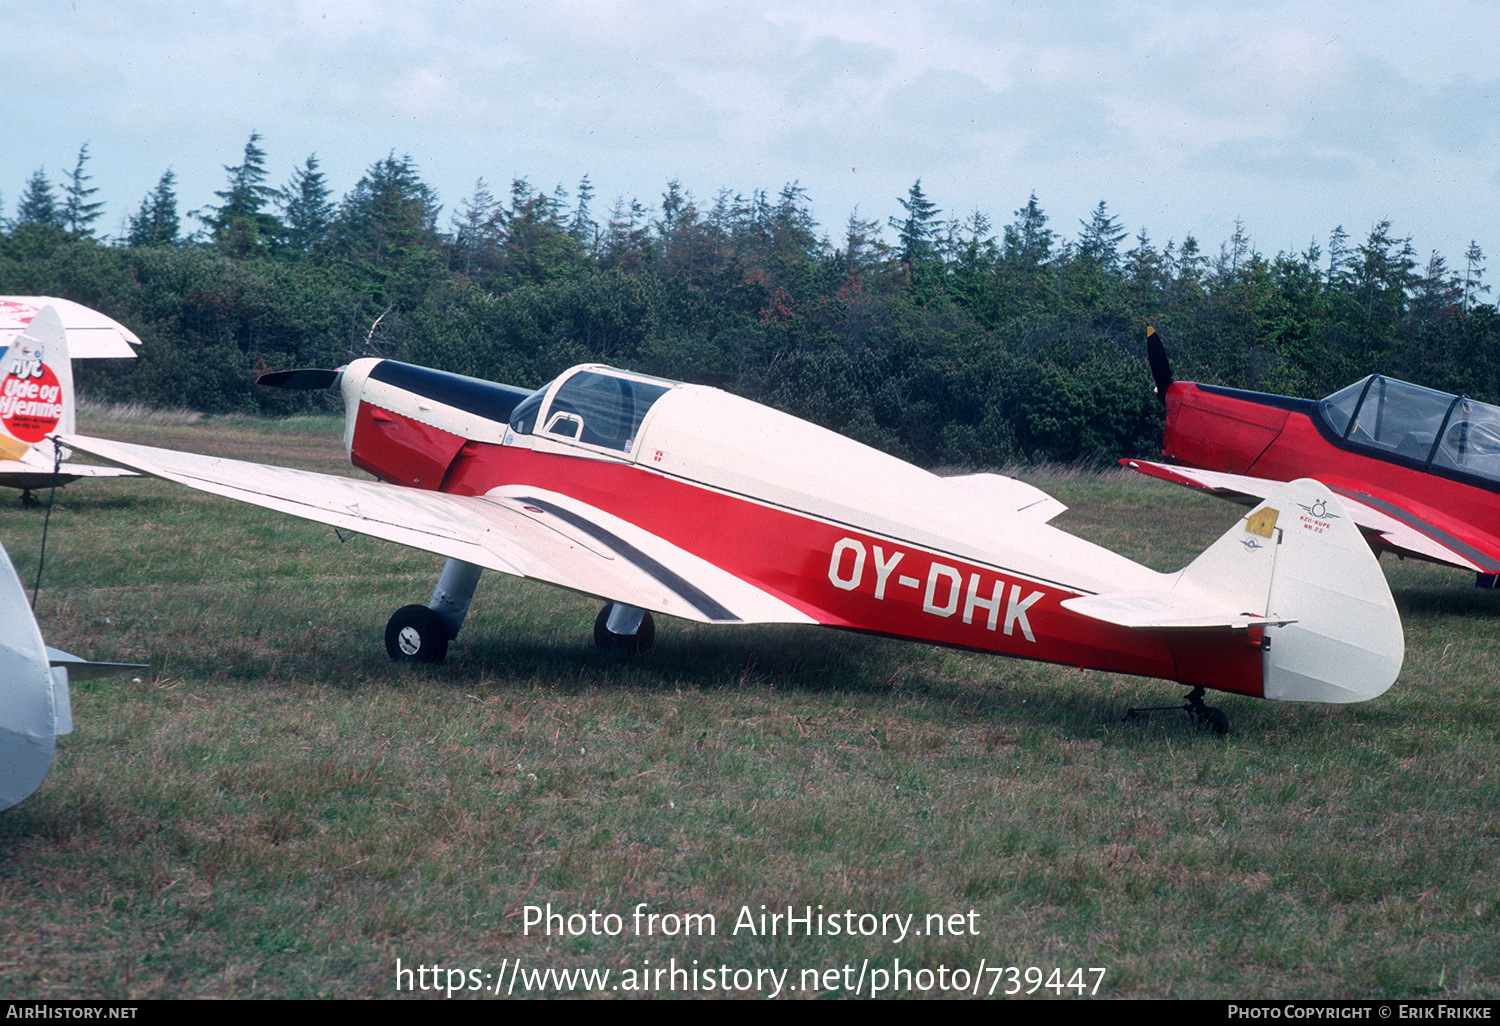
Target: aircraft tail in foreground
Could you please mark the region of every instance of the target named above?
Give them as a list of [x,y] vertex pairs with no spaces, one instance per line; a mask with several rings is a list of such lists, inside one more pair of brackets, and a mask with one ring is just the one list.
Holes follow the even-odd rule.
[[1066,601],[1063,606],[1095,618],[1128,627],[1190,633],[1228,629],[1246,632],[1248,642],[1262,647],[1262,695],[1269,700],[1357,703],[1381,695],[1397,678],[1404,656],[1404,634],[1388,584],[1360,531],[1332,491],[1315,480],[1300,479],[1285,486],[1250,510],[1224,535],[1177,575],[1168,593],[1098,595]]
[[76,434],[73,379],[65,332],[60,317],[52,307],[46,307],[37,314],[0,359],[0,459],[19,460],[51,433]]

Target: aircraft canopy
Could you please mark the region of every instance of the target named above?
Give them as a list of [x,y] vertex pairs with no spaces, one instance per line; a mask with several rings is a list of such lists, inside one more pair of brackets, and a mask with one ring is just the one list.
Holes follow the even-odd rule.
[[1421,462],[1425,469],[1438,466],[1500,482],[1500,408],[1461,396],[1456,396],[1379,375],[1370,375],[1320,401],[1319,411],[1331,429],[1352,445],[1387,456],[1393,454]]
[[532,434],[541,423],[540,433],[630,454],[645,417],[654,403],[678,383],[622,372],[595,364],[572,369],[516,406],[510,420],[510,428],[518,434]]

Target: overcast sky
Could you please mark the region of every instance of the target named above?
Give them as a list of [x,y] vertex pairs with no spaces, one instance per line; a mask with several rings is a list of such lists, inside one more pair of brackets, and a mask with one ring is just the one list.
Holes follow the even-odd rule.
[[249,1],[11,0],[4,13],[8,55],[0,69],[0,109],[8,141],[0,152],[0,199],[9,217],[31,173],[42,166],[56,183],[88,142],[93,183],[108,206],[96,229],[114,235],[168,166],[176,172],[182,212],[212,203],[253,128],[261,133],[274,186],[315,151],[338,196],[387,153],[409,154],[444,202],[443,224],[482,175],[499,194],[518,176],[546,190],[591,176],[600,212],[622,194],[654,207],[672,177],[706,206],[721,188],[743,193],[799,181],[823,230],[837,241],[851,212],[885,221],[916,178],[948,217],[983,211],[999,229],[1034,190],[1056,229],[1071,237],[1101,199],[1132,233],[1144,226],[1158,245],[1191,233],[1214,252],[1241,218],[1260,251],[1300,250],[1342,224],[1357,241],[1384,218],[1425,257],[1435,248],[1457,264],[1471,238],[1500,261],[1500,59],[1500,4],[1481,2],[1110,3],[958,2],[604,0],[531,4],[464,0],[259,0]]

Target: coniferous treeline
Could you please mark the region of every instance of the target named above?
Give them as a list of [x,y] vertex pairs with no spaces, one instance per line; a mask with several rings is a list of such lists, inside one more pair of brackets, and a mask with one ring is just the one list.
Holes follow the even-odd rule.
[[800,187],[698,201],[672,181],[654,208],[623,199],[601,210],[588,177],[573,191],[540,192],[521,179],[500,197],[482,180],[443,225],[438,198],[409,157],[392,154],[372,164],[350,193],[336,203],[315,155],[274,188],[255,133],[212,204],[193,214],[179,214],[173,172],[167,170],[111,244],[93,236],[103,205],[94,201],[86,146],[57,188],[38,170],[0,233],[0,294],[56,294],[95,307],[133,327],[145,342],[136,361],[79,364],[79,385],[97,398],[222,411],[287,412],[331,400],[254,387],[256,370],[336,365],[362,355],[389,356],[514,384],[538,385],[575,362],[597,361],[728,388],[922,463],[974,464],[1151,453],[1159,438],[1159,415],[1143,360],[1143,326],[1154,322],[1166,337],[1180,378],[1318,397],[1374,371],[1490,401],[1500,400],[1500,327],[1476,244],[1453,269],[1436,252],[1424,263],[1386,221],[1358,241],[1336,227],[1324,247],[1267,257],[1254,249],[1243,225],[1211,254],[1190,237],[1158,248],[1143,229],[1132,238],[1102,201],[1072,238],[1051,223],[1034,194],[999,228],[981,214],[950,219],[916,182],[886,225],[852,216],[835,236],[820,227]]

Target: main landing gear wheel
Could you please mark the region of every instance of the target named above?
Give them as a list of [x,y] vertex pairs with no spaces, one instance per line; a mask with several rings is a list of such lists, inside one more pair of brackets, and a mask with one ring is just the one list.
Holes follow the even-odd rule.
[[386,627],[385,638],[387,652],[393,661],[439,663],[444,659],[450,638],[448,627],[435,611],[426,606],[413,604],[402,608],[392,615]]
[[1206,705],[1203,700],[1205,688],[1196,686],[1186,697],[1183,706],[1142,707],[1129,709],[1124,718],[1125,722],[1129,722],[1141,716],[1145,716],[1157,711],[1181,711],[1187,713],[1195,726],[1201,729],[1208,729],[1221,736],[1227,734],[1229,727],[1228,716],[1219,708]]
[[601,651],[622,653],[632,655],[644,653],[650,650],[654,642],[655,626],[650,612],[643,612],[637,629],[632,633],[617,633],[609,629],[608,623],[612,612],[616,609],[616,603],[606,603],[597,616],[594,625],[594,642]]

